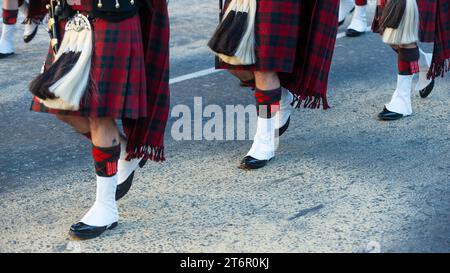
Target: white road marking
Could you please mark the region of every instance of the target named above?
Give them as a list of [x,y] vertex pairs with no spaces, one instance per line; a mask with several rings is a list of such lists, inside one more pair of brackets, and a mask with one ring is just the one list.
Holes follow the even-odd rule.
[[345,35],[345,32],[342,32],[337,34],[337,39],[341,39],[341,38],[345,37],[346,33]]
[[199,71],[185,75],[170,79],[169,84],[173,84],[189,80],[201,77],[212,74],[220,72],[222,70],[218,70],[213,67],[211,68]]
[[[210,68],[192,73],[170,79],[169,84],[174,84],[202,77],[216,73],[220,72],[223,70],[218,70],[213,67],[211,68]],[[345,32],[340,32],[342,33],[338,33],[337,38],[338,39],[345,37]]]

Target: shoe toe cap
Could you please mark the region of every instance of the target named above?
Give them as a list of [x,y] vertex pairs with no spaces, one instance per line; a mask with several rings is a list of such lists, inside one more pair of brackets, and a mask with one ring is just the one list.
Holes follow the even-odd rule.
[[267,164],[268,160],[259,160],[254,158],[250,156],[245,156],[241,162],[241,163],[240,167],[244,169],[256,169],[264,167]]

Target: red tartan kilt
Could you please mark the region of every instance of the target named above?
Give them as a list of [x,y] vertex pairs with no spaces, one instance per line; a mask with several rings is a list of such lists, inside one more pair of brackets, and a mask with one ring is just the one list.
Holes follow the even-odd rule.
[[[259,0],[258,5],[255,27],[256,49],[256,53],[257,61],[256,65],[250,66],[231,66],[227,64],[221,64],[218,68],[241,69],[263,71],[292,72],[294,66],[300,22],[300,1],[296,0],[286,0],[282,1],[266,0]],[[231,1],[228,0],[226,6]]]
[[257,61],[255,65],[247,66],[234,66],[226,64],[217,60],[217,68],[222,69],[278,72],[282,85],[290,90],[303,99],[318,97],[322,99],[324,108],[328,108],[326,96],[328,77],[332,59],[338,26],[338,16],[339,0],[309,0],[305,1],[293,0],[259,0],[255,26],[256,46],[256,53]]
[[[51,109],[47,108],[34,97],[31,109],[38,112],[45,112],[55,114],[95,117],[130,118],[135,119],[150,116],[147,94],[144,54],[140,21],[138,14],[134,17],[123,21],[119,23],[110,22],[100,19],[95,20],[93,24],[94,34],[94,52],[92,60],[91,75],[93,83],[85,96],[82,100],[79,111],[70,111]],[[46,63],[50,65],[53,56],[50,53]]]
[[435,41],[437,14],[438,0],[416,0],[418,5],[420,18],[419,35],[420,41],[423,42],[430,43]]

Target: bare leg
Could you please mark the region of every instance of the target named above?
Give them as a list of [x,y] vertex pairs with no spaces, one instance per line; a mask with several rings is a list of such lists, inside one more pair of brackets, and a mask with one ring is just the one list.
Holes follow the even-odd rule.
[[16,0],[4,0],[3,3],[3,9],[12,10],[17,10],[18,8],[18,1]]
[[272,90],[276,89],[280,87],[280,81],[277,73],[275,72],[265,72],[257,71],[255,73],[256,87],[260,90]]
[[275,122],[280,119],[275,116],[280,111],[279,110],[282,93],[280,86],[280,81],[276,72],[262,72],[260,71],[255,73],[256,86],[255,97],[258,108],[258,117],[257,128],[252,147],[244,158],[241,163],[241,168],[246,169],[257,169],[265,166],[275,155],[276,145],[277,147],[275,132],[279,125]]
[[102,147],[109,147],[119,145],[120,141],[117,126],[113,118],[89,118],[91,133],[92,137],[92,141],[95,146]]
[[72,116],[66,115],[56,115],[57,118],[65,123],[66,123],[75,129],[75,131],[81,134],[85,134],[91,132],[89,119],[85,117]]
[[93,146],[92,151],[97,177],[97,183],[96,200],[94,204],[81,220],[79,223],[72,225],[70,233],[73,236],[79,238],[92,238],[98,236],[107,229],[116,225],[119,218],[116,200],[116,191],[118,179],[117,172],[117,167],[120,154],[119,136],[116,124],[113,118],[88,118],[91,131]]
[[247,82],[255,79],[254,73],[250,71],[233,70],[229,70],[230,74],[231,74],[236,77],[243,82]]

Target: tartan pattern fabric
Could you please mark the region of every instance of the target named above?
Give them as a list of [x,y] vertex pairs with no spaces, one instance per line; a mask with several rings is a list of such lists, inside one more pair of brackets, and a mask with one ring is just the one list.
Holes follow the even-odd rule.
[[[94,51],[91,72],[91,85],[80,105],[80,111],[66,111],[46,108],[37,98],[33,98],[31,109],[38,112],[45,112],[53,114],[92,117],[103,117],[120,118],[127,138],[127,144],[128,160],[138,157],[159,161],[164,160],[164,134],[169,112],[170,99],[169,84],[169,25],[166,1],[154,0],[141,0],[140,15],[117,23],[110,22],[97,18],[92,24],[94,32]],[[47,68],[52,62],[53,55],[50,48],[46,64]],[[64,21],[59,28],[64,30]]]
[[[29,2],[29,11],[28,18],[31,18],[42,19],[47,12],[46,5],[47,3],[48,5],[48,0],[32,0],[30,1]],[[20,1],[19,3],[19,7],[21,5]]]
[[437,0],[436,20],[435,24],[436,26],[434,41],[435,42],[434,49],[433,57],[432,66],[429,72],[429,76],[433,77],[444,76],[444,74],[450,70],[450,0]]
[[105,177],[109,177],[113,176],[117,173],[117,169],[118,161],[120,157],[120,145],[109,147],[99,147],[92,145],[92,156],[93,156],[96,173],[98,176]]
[[221,69],[247,70],[254,71],[271,71],[278,72],[282,86],[294,93],[299,101],[304,102],[304,107],[319,108],[322,103],[324,109],[328,108],[326,96],[328,77],[332,59],[338,26],[338,18],[339,0],[257,0],[258,6],[255,25],[256,51],[257,61],[255,65],[247,66],[234,66],[226,64],[217,60],[216,68]]
[[401,75],[411,75],[419,73],[420,70],[418,61],[408,61],[398,60],[398,74]]
[[419,48],[417,47],[415,48],[399,48],[398,51],[398,70],[400,75],[410,75],[415,74],[420,72],[418,60],[419,62]]
[[279,89],[271,90],[264,90],[256,89],[255,94],[256,104],[258,115],[259,117],[266,118],[271,118],[278,110],[279,112],[281,96],[282,92],[281,88],[277,88]]
[[436,33],[436,28],[437,16],[438,4],[439,0],[416,0],[418,6],[419,12],[420,21],[419,28],[419,37],[421,42],[426,42],[430,43],[434,42]]
[[3,23],[7,25],[12,25],[17,23],[18,14],[18,10],[12,10],[2,9],[2,13]]
[[417,61],[412,61],[414,62],[410,62],[410,70],[412,74],[416,74],[420,72],[419,62]]

